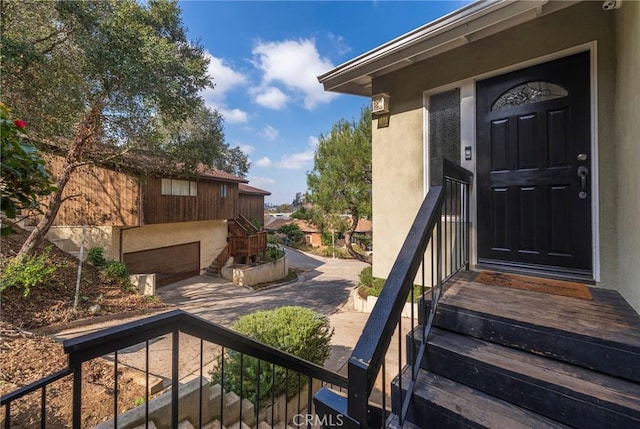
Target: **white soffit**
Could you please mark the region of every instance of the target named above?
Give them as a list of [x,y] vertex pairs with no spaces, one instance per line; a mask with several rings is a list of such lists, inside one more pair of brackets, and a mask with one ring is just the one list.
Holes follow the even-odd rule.
[[483,38],[542,16],[573,5],[580,1],[518,0],[479,0],[380,46],[337,67],[318,77],[319,82],[323,84],[326,91],[370,96],[372,79]]

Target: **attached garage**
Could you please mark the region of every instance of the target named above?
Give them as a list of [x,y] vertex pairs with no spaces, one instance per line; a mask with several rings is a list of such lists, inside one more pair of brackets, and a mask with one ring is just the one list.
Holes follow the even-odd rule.
[[174,282],[190,277],[198,275],[200,271],[200,241],[196,242],[127,253],[123,254],[123,261],[126,265],[130,274],[156,274],[156,287],[161,287]]

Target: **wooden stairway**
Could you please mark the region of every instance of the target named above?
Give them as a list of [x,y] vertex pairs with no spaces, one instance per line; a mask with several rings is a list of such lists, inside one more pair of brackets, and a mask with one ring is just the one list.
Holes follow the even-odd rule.
[[[589,301],[474,283],[471,274],[452,282],[440,302],[426,352],[420,367],[405,426],[473,428],[640,428],[640,317],[616,292],[593,289],[594,301]],[[399,381],[397,377],[393,386],[392,412],[398,414],[401,406]],[[418,346],[422,338],[419,328],[408,336],[408,345],[414,340]],[[410,367],[406,367],[402,375],[402,389],[409,385]],[[387,421],[390,427],[401,427],[395,415]]]

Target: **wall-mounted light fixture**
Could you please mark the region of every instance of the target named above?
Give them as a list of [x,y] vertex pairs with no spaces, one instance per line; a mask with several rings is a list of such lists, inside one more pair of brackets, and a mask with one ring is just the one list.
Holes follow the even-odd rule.
[[389,113],[389,109],[390,95],[387,93],[380,93],[372,96],[372,114],[384,114]]

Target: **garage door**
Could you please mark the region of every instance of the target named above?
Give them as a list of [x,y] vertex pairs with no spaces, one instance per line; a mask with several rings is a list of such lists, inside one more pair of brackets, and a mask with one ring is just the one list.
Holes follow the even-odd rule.
[[156,274],[156,287],[160,287],[179,280],[198,275],[200,270],[200,242],[193,242],[191,243],[127,253],[123,254],[123,261],[126,265],[130,274]]

